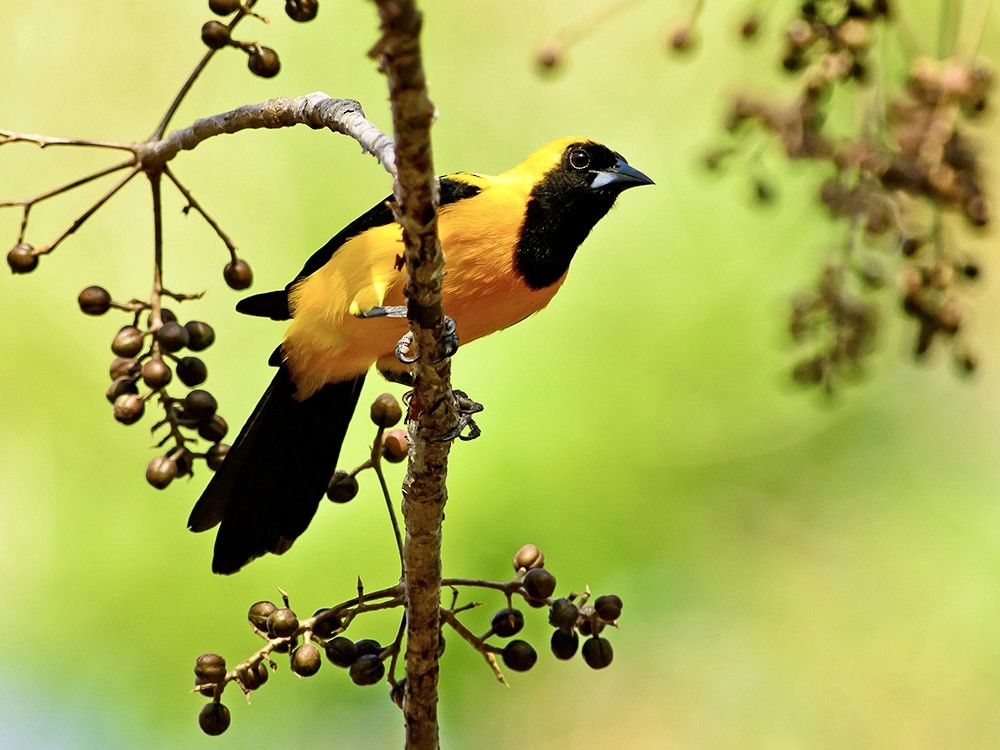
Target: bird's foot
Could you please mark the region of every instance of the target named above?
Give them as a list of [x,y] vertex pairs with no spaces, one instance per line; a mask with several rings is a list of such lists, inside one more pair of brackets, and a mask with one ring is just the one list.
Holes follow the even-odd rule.
[[[457,323],[450,317],[445,315],[443,319],[443,329],[440,339],[441,357],[434,361],[434,365],[452,356],[457,352],[459,345],[459,338],[457,332]],[[404,364],[414,364],[420,357],[420,353],[412,356],[408,353],[414,349],[414,338],[412,332],[408,332],[396,343],[395,352],[397,359]],[[388,310],[392,308],[376,308],[382,310]],[[369,313],[365,317],[374,317]]]
[[443,436],[433,439],[434,442],[447,442],[457,439],[466,441],[475,439],[481,435],[481,431],[472,416],[484,410],[484,406],[470,398],[466,393],[460,390],[454,390],[459,419],[457,424],[453,429]]

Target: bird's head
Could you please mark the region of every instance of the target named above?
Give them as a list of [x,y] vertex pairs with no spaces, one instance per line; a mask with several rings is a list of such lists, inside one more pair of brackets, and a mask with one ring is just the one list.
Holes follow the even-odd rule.
[[545,183],[553,190],[563,194],[596,194],[613,199],[622,191],[631,187],[654,184],[652,180],[642,172],[629,165],[620,154],[597,142],[581,137],[564,137],[551,142],[536,151],[512,171],[527,176]]

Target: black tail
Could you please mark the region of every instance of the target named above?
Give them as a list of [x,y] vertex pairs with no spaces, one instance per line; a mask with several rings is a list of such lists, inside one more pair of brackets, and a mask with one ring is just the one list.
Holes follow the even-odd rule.
[[286,369],[281,367],[193,509],[187,524],[192,531],[201,532],[221,523],[216,539],[212,568],[215,573],[232,574],[251,560],[268,552],[282,554],[306,528],[315,514],[337,462],[341,446],[360,393],[364,374],[353,380],[327,385],[303,401],[294,399],[295,388]]

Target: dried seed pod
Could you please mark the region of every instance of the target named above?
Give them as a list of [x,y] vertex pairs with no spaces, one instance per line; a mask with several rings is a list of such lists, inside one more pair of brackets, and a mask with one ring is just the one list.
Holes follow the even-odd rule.
[[127,376],[123,376],[115,379],[106,391],[106,396],[109,402],[113,404],[119,396],[130,394],[138,394],[138,390],[134,378]]
[[390,428],[396,425],[402,419],[402,411],[399,403],[395,397],[389,393],[383,393],[375,399],[371,407],[371,420],[376,426],[384,428]]
[[165,489],[178,474],[178,465],[176,461],[167,456],[160,455],[153,458],[147,465],[145,475],[147,482],[152,486],[158,489]]
[[521,547],[513,559],[513,567],[516,572],[523,568],[528,569],[544,567],[545,555],[533,544],[527,544]]
[[247,262],[241,259],[238,259],[227,264],[224,268],[224,278],[228,286],[235,290],[243,290],[249,288],[252,284],[253,276],[251,268]]
[[249,608],[247,617],[249,622],[259,630],[266,630],[269,616],[278,608],[274,603],[266,600],[262,600],[255,603]]
[[163,360],[157,357],[153,357],[145,362],[142,366],[141,372],[143,381],[149,388],[156,390],[164,387],[172,380],[172,370]]
[[80,308],[83,313],[96,316],[105,314],[110,308],[111,304],[111,295],[107,290],[99,286],[88,286],[81,291],[78,296],[78,303]]
[[116,420],[123,424],[129,425],[135,423],[143,416],[144,410],[144,402],[138,395],[132,394],[126,394],[118,397],[114,403],[114,416]]
[[267,620],[267,632],[272,637],[285,638],[294,635],[299,626],[299,622],[294,612],[288,608],[277,608],[269,616]]
[[226,666],[224,658],[218,654],[210,653],[201,655],[197,658],[194,670],[196,681],[201,684],[211,684],[220,682],[225,678],[226,672]]
[[19,243],[10,250],[7,255],[7,262],[12,272],[16,274],[25,274],[30,272],[37,268],[39,261],[39,256],[35,254],[32,246],[25,243]]
[[280,70],[280,60],[275,50],[268,47],[261,46],[249,53],[248,63],[248,67],[253,74],[263,78],[270,78],[276,76]]
[[323,638],[329,638],[335,632],[341,628],[342,622],[340,618],[335,615],[326,615],[321,618],[319,617],[330,611],[329,608],[323,608],[314,612],[314,617],[318,618],[313,627],[313,633],[316,637]]
[[292,653],[291,662],[291,670],[300,676],[305,677],[311,676],[317,673],[322,663],[321,655],[319,650],[313,643],[303,643]]
[[121,328],[113,340],[111,347],[113,352],[120,357],[132,358],[136,356],[141,352],[143,344],[143,335],[141,330],[135,326],[128,325]]

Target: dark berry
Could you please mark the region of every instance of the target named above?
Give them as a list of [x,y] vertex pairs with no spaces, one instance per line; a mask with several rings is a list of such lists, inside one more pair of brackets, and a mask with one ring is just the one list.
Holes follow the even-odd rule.
[[280,61],[276,52],[272,48],[262,46],[250,53],[248,60],[248,67],[253,74],[263,78],[270,78],[276,76],[280,70]]
[[322,663],[320,651],[313,643],[304,643],[293,651],[291,662],[291,670],[300,676],[305,677],[314,675],[319,669]]
[[536,599],[545,599],[552,595],[555,589],[556,584],[556,580],[553,575],[543,568],[535,568],[528,571],[525,575],[522,583],[525,590],[529,597]]
[[138,389],[133,378],[128,376],[124,376],[116,378],[106,392],[107,399],[112,405],[119,396],[129,394],[138,394]]
[[327,658],[336,666],[341,667],[349,667],[355,662],[358,656],[357,648],[352,640],[343,636],[339,636],[330,640],[326,643],[325,650]]
[[155,390],[166,386],[172,380],[172,370],[162,359],[154,357],[146,361],[142,366],[141,372],[144,383],[150,388]]
[[409,443],[406,430],[402,429],[394,429],[385,433],[383,437],[382,448],[382,454],[385,459],[391,463],[398,463],[407,459]]
[[190,391],[185,397],[183,401],[184,411],[187,416],[199,422],[207,420],[214,416],[217,409],[217,402],[213,395],[207,391],[202,389],[195,389]]
[[82,312],[89,315],[102,315],[110,309],[111,303],[111,295],[107,290],[99,286],[88,286],[79,293],[78,298],[78,303]]
[[288,16],[295,21],[300,22],[307,22],[313,20],[316,16],[318,12],[318,4],[317,0],[286,0],[285,5],[285,11]]
[[217,444],[209,447],[206,452],[205,457],[207,466],[213,471],[219,470],[229,450],[230,446],[222,443]]
[[39,260],[38,256],[33,252],[33,248],[29,245],[21,243],[14,246],[7,254],[7,262],[13,273],[18,274],[23,274],[31,272],[37,267]]
[[583,657],[588,666],[594,669],[601,669],[607,667],[613,661],[613,650],[610,642],[605,639],[598,636],[595,636],[588,639],[584,644],[582,650]]
[[365,655],[372,654],[379,655],[383,648],[379,641],[375,639],[361,639],[355,642],[355,646],[359,657]]
[[537,662],[537,653],[533,647],[525,641],[516,639],[509,642],[505,647],[501,655],[504,662],[510,669],[517,671],[527,671]]
[[226,674],[226,666],[224,658],[217,654],[208,653],[198,657],[194,670],[197,683],[206,684],[218,683],[223,680]]
[[240,0],[209,0],[209,7],[212,12],[223,17],[231,14],[240,8],[241,4]]
[[226,435],[228,431],[228,426],[225,420],[217,414],[213,414],[210,418],[199,423],[198,428],[198,433],[200,437],[210,442],[216,443],[222,440]]
[[602,595],[595,600],[594,605],[595,610],[600,618],[607,622],[615,622],[621,615],[623,605],[622,600],[616,595]]
[[235,290],[242,290],[251,287],[253,276],[252,271],[248,263],[241,258],[227,264],[224,268],[224,278],[228,286]]
[[549,622],[553,627],[569,630],[575,627],[579,614],[579,609],[574,603],[565,598],[559,598],[554,601],[551,606],[548,617]]
[[359,484],[357,478],[342,470],[336,470],[328,485],[326,494],[331,501],[337,503],[346,503],[353,499],[357,494],[359,490]]
[[167,321],[154,333],[154,338],[161,348],[168,352],[175,352],[189,345],[190,336],[187,329],[176,321]]
[[219,735],[225,732],[231,724],[231,717],[229,709],[221,703],[209,702],[201,710],[199,714],[199,724],[202,731],[211,736]]
[[114,416],[117,421],[127,425],[135,423],[143,416],[144,410],[144,402],[138,395],[132,394],[118,396],[114,403]]
[[376,654],[364,654],[351,664],[350,669],[350,677],[353,682],[359,686],[376,684],[382,679],[385,673],[385,666]]
[[402,419],[402,411],[400,405],[394,396],[388,393],[383,393],[372,403],[371,410],[371,420],[376,426],[384,428],[390,428],[396,425]]
[[250,623],[260,630],[266,630],[269,616],[277,609],[276,605],[269,601],[258,601],[249,608],[247,618]]
[[215,339],[215,333],[213,328],[207,323],[200,321],[190,321],[184,325],[189,337],[187,347],[193,351],[201,351],[211,346]]
[[268,681],[269,675],[269,671],[265,662],[261,661],[254,666],[247,669],[240,674],[240,679],[243,685],[249,690],[255,690]]
[[120,357],[132,358],[139,354],[142,349],[143,343],[143,336],[141,330],[134,326],[123,326],[116,335],[111,346],[113,352]]
[[230,32],[226,25],[214,20],[206,22],[202,27],[201,32],[201,38],[204,44],[211,49],[220,49],[228,45],[231,41]]
[[342,623],[341,619],[334,615],[328,614],[320,618],[319,616],[330,611],[327,607],[314,612],[314,617],[318,618],[313,627],[313,633],[320,638],[328,638],[341,627]]
[[579,645],[579,636],[575,630],[556,629],[551,636],[550,645],[551,651],[558,659],[565,660],[572,658],[577,652]]
[[174,460],[167,456],[160,455],[153,458],[147,465],[145,475],[147,482],[152,486],[158,489],[165,489],[178,474],[178,465]]
[[300,625],[295,614],[291,609],[285,608],[280,608],[274,610],[267,619],[267,632],[272,637],[285,638],[294,635]]
[[176,367],[177,374],[182,383],[189,387],[193,387],[201,384],[207,379],[207,368],[204,363],[200,358],[192,356],[186,356],[177,361]]
[[524,618],[522,613],[518,610],[505,608],[497,611],[493,616],[491,620],[491,626],[495,634],[503,638],[511,637],[522,630],[524,625]]

